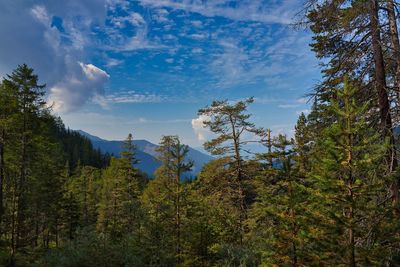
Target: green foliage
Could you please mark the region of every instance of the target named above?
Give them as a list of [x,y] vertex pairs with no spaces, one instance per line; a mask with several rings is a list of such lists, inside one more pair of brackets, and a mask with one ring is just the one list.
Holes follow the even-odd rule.
[[[293,140],[284,135],[271,136],[271,131],[256,127],[251,121],[246,109],[253,99],[231,103],[227,101],[216,101],[198,113],[210,119],[204,123],[217,136],[204,146],[218,157],[206,164],[194,180],[181,179],[194,165],[188,157],[189,148],[182,144],[177,136],[163,136],[157,151],[161,167],[156,170],[154,179],[149,181],[134,165],[137,161],[131,133],[125,140],[120,158],[111,158],[94,149],[89,140],[70,130],[66,130],[60,118],[53,117],[43,100],[43,86],[38,84],[38,79],[26,65],[22,65],[0,84],[0,266],[239,266],[395,266],[399,264],[400,242],[398,217],[391,204],[394,181],[398,174],[390,170],[387,163],[391,141],[382,137],[371,122],[374,109],[359,98],[359,83],[338,82],[328,91],[334,96],[314,105],[314,112],[307,117],[301,113],[296,126]],[[251,141],[265,146],[266,151],[253,157],[244,148],[250,141],[243,138],[245,131],[253,137]],[[340,15],[340,24],[357,16],[348,10]]]
[[144,266],[143,255],[137,249],[137,245],[130,235],[122,237],[117,241],[111,239],[105,235],[99,234],[92,230],[86,229],[77,233],[76,239],[69,241],[62,248],[50,250],[42,259],[31,265],[33,266],[42,267],[74,267],[78,266],[82,267],[103,266]]
[[101,199],[99,206],[98,227],[101,232],[109,233],[112,236],[118,238],[131,231],[135,228],[139,227],[138,220],[139,220],[140,212],[138,205],[139,191],[139,183],[136,171],[132,166],[129,159],[125,158],[117,159],[112,157],[110,164],[110,166],[105,169],[102,176],[101,195]]
[[279,169],[274,169],[270,166],[258,177],[254,181],[256,189],[257,195],[256,201],[253,205],[249,213],[249,218],[247,222],[251,230],[248,237],[254,244],[261,257],[262,264],[268,266],[272,265],[285,266],[309,265],[308,258],[311,257],[307,242],[307,234],[310,230],[310,225],[307,225],[307,219],[310,215],[307,209],[307,201],[308,197],[306,185],[306,181],[303,175],[301,161],[295,162],[294,159],[303,152],[299,150],[290,150],[287,146],[293,146],[293,141],[288,141],[285,135],[279,135],[274,142],[272,153],[276,156],[272,159],[280,164]]
[[153,265],[164,264],[168,266],[183,265],[185,258],[184,235],[185,221],[187,214],[187,194],[186,186],[180,181],[183,173],[191,170],[193,163],[191,160],[187,161],[186,156],[189,150],[187,146],[181,144],[178,136],[163,136],[158,149],[159,161],[163,164],[155,173],[155,179],[149,183],[143,194],[142,201],[144,207],[147,213],[147,223],[150,227],[146,233],[147,242],[158,240],[156,245],[151,246],[152,256],[149,256]]
[[[314,213],[318,230],[313,237],[317,239],[320,260],[328,265],[345,265],[354,266],[358,263],[365,265],[381,265],[387,258],[391,241],[388,237],[394,235],[388,233],[382,235],[385,231],[382,227],[387,223],[381,219],[390,216],[390,204],[385,200],[387,192],[385,186],[389,181],[389,177],[384,175],[384,159],[388,143],[383,142],[377,133],[365,123],[365,111],[368,107],[367,104],[359,106],[354,98],[356,91],[347,83],[343,89],[337,91],[338,99],[333,100],[330,107],[336,118],[336,122],[326,129],[316,145],[317,152],[314,156],[311,177],[313,202],[310,208]],[[333,245],[332,239],[337,240]]]
[[132,165],[139,163],[139,162],[135,157],[135,153],[136,147],[134,143],[133,142],[133,135],[130,133],[127,137],[123,144],[122,148],[121,157],[125,159]]

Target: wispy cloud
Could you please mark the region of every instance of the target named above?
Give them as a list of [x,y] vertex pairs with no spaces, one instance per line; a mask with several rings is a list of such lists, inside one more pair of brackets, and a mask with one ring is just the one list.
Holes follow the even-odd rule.
[[285,103],[281,104],[278,105],[279,108],[289,109],[292,108],[297,108],[301,106],[304,106],[307,102],[307,98],[299,98],[293,101],[286,101]]
[[132,122],[135,124],[163,124],[180,123],[190,123],[191,121],[191,119],[173,119],[159,120],[149,119],[141,117],[140,118]]
[[148,93],[139,93],[135,91],[122,91],[124,92],[113,93],[106,96],[105,97],[105,101],[110,104],[132,103],[158,103],[166,101],[168,98],[164,96]]
[[113,58],[109,58],[108,60],[107,58],[106,66],[108,67],[112,67],[120,65],[125,61],[116,59]]
[[127,15],[120,15],[116,12],[110,14],[108,19],[109,25],[105,27],[105,31],[106,35],[104,41],[108,44],[105,44],[104,48],[111,51],[129,52],[131,51],[147,49],[159,49],[166,48],[165,46],[149,39],[148,36],[148,24],[141,14],[134,11],[126,11],[130,13]]
[[210,0],[206,1],[184,0],[139,0],[142,5],[153,7],[167,7],[173,9],[196,13],[209,17],[213,17],[218,16],[227,18],[232,20],[245,21],[256,21],[268,23],[278,23],[287,24],[291,22],[295,14],[294,11],[294,7],[299,7],[299,1],[295,0],[272,1],[267,4],[261,0],[245,0],[237,2],[235,6],[231,5],[232,1],[226,0]]
[[284,134],[288,136],[288,137],[292,137],[294,133],[294,124],[276,124],[269,127],[272,131],[272,133],[275,137],[276,136],[280,134]]

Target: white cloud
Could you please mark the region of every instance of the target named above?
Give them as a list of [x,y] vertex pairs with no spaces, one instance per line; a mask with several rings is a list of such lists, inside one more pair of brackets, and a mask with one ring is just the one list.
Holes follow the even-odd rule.
[[276,136],[280,134],[284,134],[288,136],[288,137],[292,137],[294,133],[294,125],[292,124],[277,124],[275,125],[271,125],[273,126],[269,127],[272,131],[273,136]]
[[308,101],[308,99],[306,98],[299,98],[295,100],[287,102],[288,103],[280,104],[277,106],[280,108],[296,108],[302,106],[304,106]]
[[210,121],[210,117],[206,115],[201,115],[194,119],[192,119],[191,124],[194,131],[196,135],[198,140],[202,142],[206,141],[211,135],[211,133],[208,129],[204,127],[204,122],[206,121]]
[[104,77],[109,78],[109,75],[103,70],[97,67],[92,64],[85,64],[81,62],[78,63],[82,69],[88,79],[94,81],[98,79],[99,77],[104,78]]
[[203,33],[194,33],[196,34],[191,34],[189,37],[196,40],[202,40],[207,38],[207,35]]
[[202,27],[203,25],[202,21],[196,20],[192,21],[191,20],[192,25],[196,27]]
[[280,101],[278,99],[270,96],[265,96],[263,97],[257,97],[253,100],[255,100],[255,103],[264,104],[268,104]]
[[110,58],[107,60],[107,64],[106,62],[107,67],[112,67],[120,65],[124,62],[123,60],[119,60],[111,58]]
[[135,26],[137,27],[146,24],[145,20],[144,19],[140,14],[136,12],[133,12],[126,16],[113,16],[110,21],[116,28],[124,28],[128,26],[129,25]]
[[211,68],[208,70],[217,78],[219,87],[229,87],[233,85],[247,83],[253,81],[256,77],[253,75],[250,76],[250,72],[245,68],[249,61],[249,56],[246,52],[243,47],[240,47],[234,43],[234,41],[229,42],[224,40],[219,43],[223,50],[221,54],[217,54],[215,58],[211,64]]
[[301,104],[305,104],[310,100],[308,98],[304,97],[300,98],[299,97],[296,101],[297,103]]
[[238,21],[256,21],[270,23],[277,23],[286,24],[291,23],[296,11],[300,6],[301,2],[297,0],[271,1],[267,4],[261,0],[248,0],[238,1],[235,7],[229,4],[233,1],[227,0],[210,0],[206,1],[186,0],[138,0],[142,5],[159,8],[162,7],[166,7],[177,10],[183,10],[189,12],[198,13],[204,16],[211,17],[219,16]]
[[129,20],[132,25],[137,26],[144,24],[145,24],[145,20],[143,18],[139,13],[133,12],[129,15]]
[[[279,27],[272,29],[267,25],[259,23],[250,23],[253,27],[245,26],[245,32],[238,22],[233,22],[213,33],[211,39],[217,44],[209,49],[208,53],[210,61],[205,70],[209,73],[211,78],[213,78],[214,87],[225,88],[232,88],[237,86],[253,84],[264,84],[266,88],[273,90],[291,90],[304,89],[304,85],[307,84],[311,77],[315,76],[317,63],[313,54],[308,50],[308,44],[310,41],[310,35],[301,31],[290,30]],[[281,103],[284,104],[303,104],[305,99],[299,99],[303,102],[289,103]],[[248,36],[249,27],[251,32]]]
[[[108,75],[96,66],[89,64],[78,64],[82,61],[86,61],[86,52],[91,43],[92,25],[100,25],[104,22],[106,13],[105,6],[105,1],[97,0],[79,1],[81,0],[59,1],[43,0],[40,5],[32,5],[31,1],[14,1],[11,6],[8,2],[0,1],[0,10],[7,10],[0,18],[0,35],[13,37],[0,41],[1,75],[11,72],[18,64],[25,63],[32,67],[42,82],[47,84],[49,99],[57,112],[75,111],[91,99],[97,103],[102,104],[101,98],[104,88],[104,84],[108,79]],[[52,25],[56,15],[59,20],[59,25]]]
[[56,28],[52,27],[50,27],[51,25],[51,18],[47,10],[44,6],[38,5],[31,7],[30,12],[31,14],[34,19],[39,22],[44,26],[44,29],[43,36],[46,41],[46,42],[53,50],[53,51],[57,53],[60,48],[60,41],[61,37],[60,34]]
[[203,52],[203,49],[198,47],[197,48],[193,48],[192,51],[194,54],[199,54]]
[[159,23],[163,23],[161,24],[168,23],[171,21],[168,18],[169,12],[165,9],[161,8],[163,9],[156,9],[154,14],[152,16],[153,20],[157,21]]
[[47,11],[45,7],[40,5],[35,5],[31,10],[32,15],[40,22],[45,25],[49,25],[51,23],[51,19],[47,13]]
[[284,109],[289,108],[294,108],[299,107],[299,104],[279,104],[278,107],[281,108],[286,108]]
[[116,93],[105,96],[105,101],[110,104],[114,104],[133,103],[159,103],[167,100],[167,98],[159,95],[148,93],[139,93],[135,91],[125,91],[117,93]]
[[142,124],[163,124],[180,123],[187,123],[191,121],[190,119],[172,119],[160,120],[148,119],[141,117],[140,118],[134,121],[133,123]]
[[[113,29],[109,30],[109,42],[111,42],[111,45],[106,46],[107,50],[116,51],[126,52],[144,49],[162,49],[166,48],[165,46],[155,42],[149,40],[148,35],[148,25],[139,14],[135,13],[135,20],[129,20],[132,25],[136,27],[136,32],[132,36],[128,36],[122,31],[116,31]],[[141,19],[137,19],[139,15]]]
[[104,107],[106,107],[106,103],[102,96],[104,93],[104,86],[110,77],[106,72],[91,64],[86,64],[79,62],[75,64],[71,64],[70,73],[61,81],[50,88],[50,92],[48,102],[56,112],[65,113],[78,109],[90,100],[92,100]]
[[[143,16],[135,11],[131,11],[127,6],[122,15],[117,11],[109,7],[109,13],[107,19],[110,23],[110,25],[106,25],[101,29],[105,34],[104,38],[101,40],[103,49],[115,52],[130,52],[138,50],[164,49],[166,47],[155,40],[151,40],[148,35],[149,29],[149,24]],[[158,14],[160,21],[162,16],[166,16],[165,12],[159,10],[154,15]]]

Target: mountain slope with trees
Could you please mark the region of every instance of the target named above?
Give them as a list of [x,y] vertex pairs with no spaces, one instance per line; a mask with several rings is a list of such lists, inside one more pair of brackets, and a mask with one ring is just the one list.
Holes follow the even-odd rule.
[[[158,154],[157,150],[159,146],[152,143],[146,140],[132,140],[137,149],[136,151],[138,162],[135,166],[142,171],[148,175],[152,177],[157,168],[161,167],[161,163],[157,160]],[[107,153],[119,156],[122,150],[123,141],[108,141],[92,135],[81,130],[76,131],[90,140],[95,148]],[[189,147],[188,158],[192,159],[194,163],[193,167],[184,177],[188,178],[195,177],[206,163],[213,159],[212,157],[197,150]]]
[[[214,136],[203,145],[205,149],[215,157],[204,165],[194,179],[181,179],[194,169],[189,146],[182,144],[178,136],[163,136],[158,146],[135,142],[129,133],[113,156],[101,153],[89,139],[76,132],[65,129],[61,119],[54,117],[44,100],[45,88],[28,65],[21,65],[0,82],[0,265],[7,266],[291,266],[400,266],[399,143],[395,128],[399,125],[399,72],[400,68],[397,3],[391,0],[319,1],[310,0],[305,3],[303,24],[313,32],[312,49],[321,61],[322,80],[310,94],[312,105],[310,114],[300,114],[293,137],[275,133],[269,129],[254,124],[248,109],[255,99],[250,98],[237,101],[217,100],[198,111],[198,115],[210,118],[203,124]],[[142,152],[157,158],[159,165],[152,180],[136,167]],[[263,150],[253,154],[247,151],[250,144],[262,145]],[[92,136],[92,142],[103,142]]]

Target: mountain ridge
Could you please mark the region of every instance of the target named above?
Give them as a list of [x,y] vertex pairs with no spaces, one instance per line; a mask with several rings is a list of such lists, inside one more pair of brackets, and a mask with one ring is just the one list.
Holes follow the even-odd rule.
[[[152,177],[155,170],[162,164],[156,159],[157,155],[156,148],[159,146],[144,139],[133,140],[133,143],[137,146],[136,155],[140,162],[134,166]],[[104,153],[112,154],[117,157],[119,157],[122,147],[123,141],[117,140],[109,140],[103,139],[99,137],[86,132],[82,130],[77,130],[75,131],[86,137],[92,142],[94,148],[99,149]],[[211,156],[197,150],[189,146],[188,159],[192,159],[194,161],[194,165],[192,171],[187,173],[184,176],[184,178],[188,178],[196,176],[200,171],[205,163],[213,159]]]

